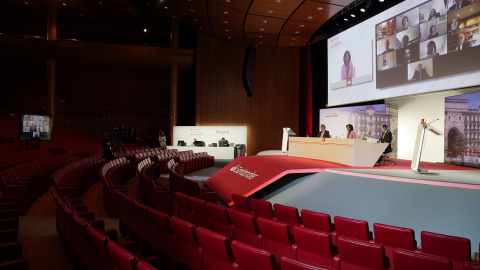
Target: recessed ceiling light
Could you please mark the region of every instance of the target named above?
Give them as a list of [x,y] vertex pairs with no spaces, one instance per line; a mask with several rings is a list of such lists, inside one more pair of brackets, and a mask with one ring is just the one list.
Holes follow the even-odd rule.
[[276,3],[280,3],[282,1],[280,0],[275,0]]
[[264,37],[260,35],[260,36],[257,37],[262,38]]
[[231,36],[226,37],[229,39],[231,39]]
[[290,43],[291,46],[292,44],[292,46],[296,44],[292,43]]
[[198,22],[198,19],[195,18],[194,21],[197,22]]
[[231,31],[229,29],[225,29],[226,33],[227,32]]
[[230,0],[224,0],[228,3],[230,3]]
[[100,1],[99,4],[102,5],[104,3]]
[[267,23],[267,20],[264,20],[261,22],[266,23]]
[[172,15],[172,18],[176,18],[176,16],[174,15]]
[[30,3],[26,1],[25,0],[24,4],[27,5]]
[[306,26],[302,24],[301,26],[300,24],[300,27],[304,27]]
[[189,9],[190,12],[194,12],[194,10],[193,9]]
[[64,6],[68,5],[64,2],[61,4]]
[[270,13],[273,13],[273,10],[269,10],[266,12]]
[[355,14],[351,14],[351,17],[355,18],[356,17]]
[[259,44],[263,44],[262,40],[261,42],[260,40]]
[[313,19],[313,16],[309,16],[306,18],[310,19]]
[[379,0],[379,2],[384,2],[384,0]]
[[292,40],[296,40],[295,36],[294,38],[293,36]]
[[348,19],[346,18],[343,19],[346,21],[348,21]]
[[318,7],[317,10],[323,10],[323,7]]
[[79,15],[82,17],[85,15],[81,14]]
[[366,10],[363,8],[360,9],[361,12],[365,12]]
[[165,6],[165,9],[168,9],[168,6]]
[[224,23],[227,24],[229,22],[225,20]]
[[146,33],[147,32],[147,28],[144,28],[143,31],[144,32]]
[[299,34],[301,32],[297,31],[296,30],[295,34]]
[[258,30],[263,31],[264,31],[264,28],[261,28]]
[[226,15],[228,15],[228,11],[226,11],[222,12]]
[[204,28],[200,26],[199,28],[200,30]]

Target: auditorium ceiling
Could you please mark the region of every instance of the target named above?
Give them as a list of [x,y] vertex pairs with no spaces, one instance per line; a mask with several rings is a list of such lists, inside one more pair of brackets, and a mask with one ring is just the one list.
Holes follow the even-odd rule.
[[[324,23],[335,21],[329,28],[341,28],[346,19],[353,22],[367,16],[361,13],[359,8],[367,8],[378,2],[378,0],[0,0],[0,35],[23,35],[28,38],[42,38],[46,37],[47,11],[53,4],[57,9],[58,39],[95,41],[102,42],[151,45],[158,46],[168,44],[170,33],[170,19],[172,18],[187,26],[210,35],[248,46],[252,45],[281,47],[300,46],[323,39],[327,36],[325,31],[319,31]],[[328,29],[328,31],[338,31],[338,29]]]

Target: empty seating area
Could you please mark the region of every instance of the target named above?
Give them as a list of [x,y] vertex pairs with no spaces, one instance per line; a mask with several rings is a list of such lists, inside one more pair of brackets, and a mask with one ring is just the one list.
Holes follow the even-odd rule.
[[22,245],[18,240],[19,219],[18,206],[18,201],[16,197],[0,197],[0,269],[11,269],[24,270],[29,269],[29,263],[26,259],[22,257]]
[[168,168],[169,176],[169,188],[173,191],[182,193],[186,195],[195,197],[204,200],[208,202],[217,203],[218,197],[217,192],[212,192],[207,189],[200,186],[198,182],[185,178],[182,174],[179,169],[180,168],[184,167],[184,164],[176,164],[172,163],[171,167]]

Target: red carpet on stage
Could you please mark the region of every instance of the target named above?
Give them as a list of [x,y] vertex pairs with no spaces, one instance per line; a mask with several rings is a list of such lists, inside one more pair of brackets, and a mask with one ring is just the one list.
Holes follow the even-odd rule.
[[[231,198],[232,193],[249,196],[273,183],[287,174],[296,173],[309,173],[324,172],[326,168],[333,169],[350,168],[355,168],[351,166],[325,161],[287,156],[285,155],[263,155],[259,156],[239,157],[234,160],[208,179],[205,183],[208,188],[217,193],[222,200],[229,205],[233,205]],[[389,164],[367,168],[357,167],[354,169],[365,169],[386,170],[390,169],[401,170],[411,170],[411,160],[392,159],[397,163],[396,167]],[[478,169],[426,162],[420,162],[420,168],[430,170],[478,170]]]

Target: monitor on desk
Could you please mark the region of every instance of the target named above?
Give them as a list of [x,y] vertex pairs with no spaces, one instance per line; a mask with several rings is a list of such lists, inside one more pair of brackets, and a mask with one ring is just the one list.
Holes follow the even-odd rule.
[[194,141],[193,144],[194,146],[199,147],[204,147],[205,146],[205,142],[203,141]]
[[217,143],[212,143],[212,147],[217,147]]
[[179,140],[177,144],[177,146],[186,146],[186,145],[185,141],[181,140]]

